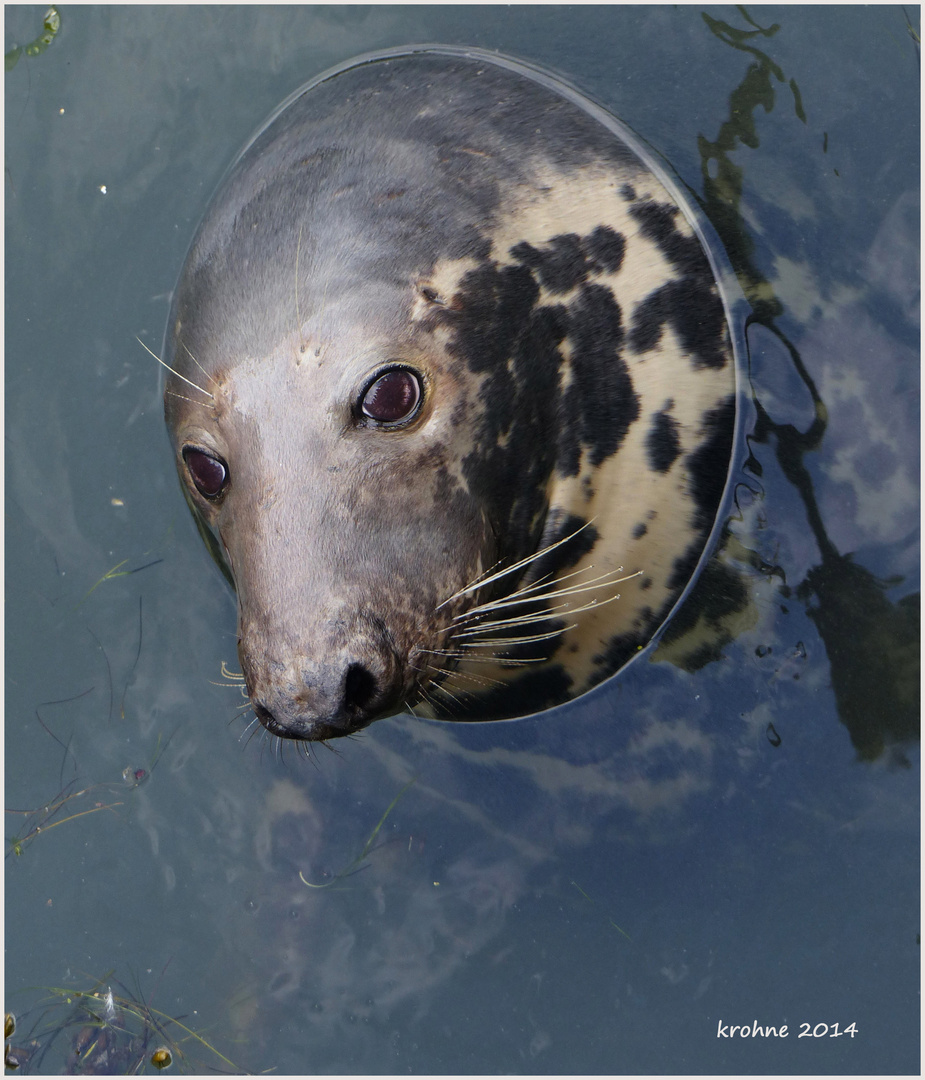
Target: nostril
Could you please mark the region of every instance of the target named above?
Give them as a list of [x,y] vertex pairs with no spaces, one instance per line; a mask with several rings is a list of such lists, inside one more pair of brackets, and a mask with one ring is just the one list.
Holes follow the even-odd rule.
[[261,704],[256,702],[252,702],[252,706],[257,717],[261,724],[271,732],[276,734],[279,726],[274,716],[266,707]]
[[354,663],[349,666],[346,675],[344,685],[344,698],[343,702],[345,711],[348,715],[355,715],[364,711],[370,704],[376,696],[378,691],[377,681],[372,673],[362,665]]

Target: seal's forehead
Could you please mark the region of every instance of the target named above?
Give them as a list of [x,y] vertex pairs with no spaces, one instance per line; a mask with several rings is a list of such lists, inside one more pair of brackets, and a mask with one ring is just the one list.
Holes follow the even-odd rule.
[[524,179],[525,161],[538,151],[564,168],[606,158],[625,170],[638,166],[638,158],[583,100],[553,89],[524,72],[497,65],[482,59],[420,53],[357,64],[307,88],[257,135],[239,158],[238,164],[259,162],[265,176],[275,175],[281,165],[315,153],[327,157],[367,145],[385,156],[389,146],[398,148],[396,160],[413,145],[430,149],[441,172],[477,186],[489,171],[498,179]]
[[[575,102],[521,74],[486,62],[446,56],[418,55],[360,64],[308,89],[263,130],[240,157],[200,227],[181,281],[181,320],[200,329],[202,342],[188,343],[203,354],[232,347],[256,355],[266,352],[309,318],[343,300],[361,320],[384,333],[397,330],[408,313],[409,288],[448,260],[486,259],[494,248],[513,207],[544,202],[543,192],[568,190],[570,180],[590,170],[635,176],[646,170],[618,136]],[[549,220],[549,236],[560,230],[564,214],[556,207],[559,222]]]
[[[573,101],[519,73],[488,63],[454,57],[417,55],[362,64],[339,73],[302,94],[257,136],[233,167],[221,196],[205,219],[195,246],[203,260],[233,241],[242,241],[242,221],[259,217],[267,228],[274,217],[291,231],[296,221],[308,221],[319,236],[339,236],[345,249],[405,241],[399,250],[389,247],[391,258],[419,260],[427,246],[459,258],[472,243],[471,226],[492,217],[503,204],[501,191],[510,185],[534,183],[539,162],[566,173],[596,160],[626,173],[641,170],[641,163],[617,135]],[[366,244],[352,245],[342,230],[345,219],[357,220]]]

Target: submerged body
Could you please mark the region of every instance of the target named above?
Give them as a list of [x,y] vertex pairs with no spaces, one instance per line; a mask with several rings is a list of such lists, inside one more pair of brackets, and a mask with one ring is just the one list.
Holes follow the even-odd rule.
[[283,738],[322,739],[348,734],[401,709],[460,721],[524,716],[579,696],[621,668],[653,637],[697,571],[725,488],[735,424],[735,370],[723,304],[702,242],[675,198],[601,111],[550,79],[496,58],[447,50],[383,56],[325,75],[287,103],[243,152],[211,204],[187,258],[167,328],[165,413],[188,500],[239,595],[239,658],[255,712],[267,729]]

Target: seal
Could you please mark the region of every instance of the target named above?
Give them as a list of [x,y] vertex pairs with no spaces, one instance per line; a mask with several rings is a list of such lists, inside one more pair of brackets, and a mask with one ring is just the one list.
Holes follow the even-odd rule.
[[565,84],[521,63],[476,51],[422,46],[359,59],[317,78],[284,103],[234,162],[196,233],[174,295],[165,344],[165,412],[181,483],[203,535],[238,593],[238,656],[255,714],[271,734],[318,741],[347,734],[398,711],[453,720],[509,719],[535,713],[582,695],[619,670],[657,635],[703,560],[727,481],[736,417],[735,367],[723,298],[695,217],[618,121]]

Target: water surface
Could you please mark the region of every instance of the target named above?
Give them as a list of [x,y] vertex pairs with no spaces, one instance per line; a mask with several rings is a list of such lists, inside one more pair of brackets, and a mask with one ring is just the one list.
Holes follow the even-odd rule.
[[[19,1019],[16,1046],[40,1039],[24,1071],[60,1072],[86,1019],[35,987],[114,989],[191,1025],[241,1069],[353,1073],[918,1072],[919,114],[918,9],[891,7],[726,8],[262,7],[65,7],[53,42],[6,73],[6,807],[21,811],[61,804],[55,816],[8,814],[6,1002]],[[396,718],[309,760],[242,735],[241,696],[221,672],[236,667],[233,599],[199,541],[178,487],[162,423],[158,368],[135,339],[159,352],[171,293],[193,231],[226,165],[268,113],[296,87],[327,67],[365,51],[425,40],[495,49],[554,70],[623,118],[674,170],[715,230],[738,280],[745,422],[726,531],[698,591],[659,651],[581,701],[524,722],[462,726]],[[45,7],[6,8],[6,50],[38,36]],[[187,1044],[187,1067],[228,1067],[201,1045]],[[724,1026],[757,1024],[789,1036],[723,1036]],[[355,860],[400,792],[356,873]]]

